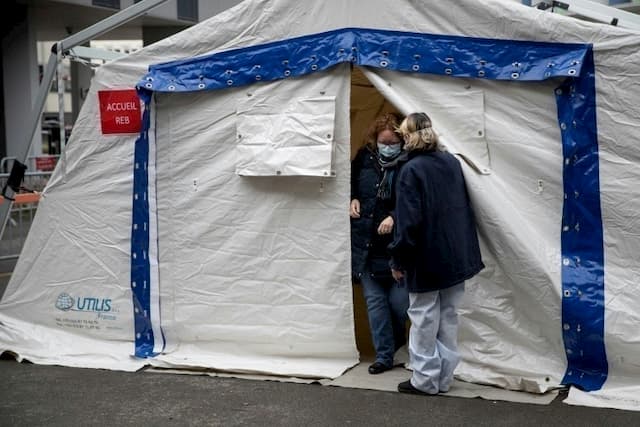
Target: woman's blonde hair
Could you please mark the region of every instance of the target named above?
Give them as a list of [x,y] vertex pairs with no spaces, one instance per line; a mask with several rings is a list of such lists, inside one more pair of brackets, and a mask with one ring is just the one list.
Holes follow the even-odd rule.
[[398,138],[402,143],[402,135],[397,131],[401,118],[396,113],[386,113],[374,119],[375,120],[369,127],[365,136],[364,141],[372,150],[377,151],[377,138],[379,134],[385,130],[389,130],[397,134]]
[[403,137],[405,142],[404,147],[404,151],[435,151],[439,149],[438,142],[438,137],[432,127],[431,119],[424,113],[412,113],[405,118],[400,125],[397,130]]

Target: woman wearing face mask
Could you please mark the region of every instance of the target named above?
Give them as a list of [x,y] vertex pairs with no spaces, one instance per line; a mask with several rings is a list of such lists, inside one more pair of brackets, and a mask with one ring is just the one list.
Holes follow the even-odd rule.
[[393,188],[400,164],[407,156],[402,154],[402,139],[395,130],[401,121],[397,115],[388,113],[378,117],[370,127],[365,138],[365,145],[361,148],[352,162],[350,215],[351,219],[352,271],[355,280],[362,283],[373,344],[376,352],[376,361],[368,368],[369,374],[379,374],[391,369],[395,352],[406,343],[405,325],[407,317],[408,295],[403,283],[395,282],[390,272],[387,246],[392,240],[392,233],[394,222],[393,212],[395,199]]

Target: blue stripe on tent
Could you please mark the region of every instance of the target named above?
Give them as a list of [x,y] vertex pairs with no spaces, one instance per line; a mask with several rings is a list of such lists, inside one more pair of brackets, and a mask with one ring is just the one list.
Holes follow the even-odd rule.
[[176,92],[210,90],[240,86],[260,81],[270,81],[322,71],[344,62],[399,71],[450,75],[458,77],[475,77],[500,80],[537,81],[553,77],[579,75],[586,50],[585,45],[474,38],[367,29],[342,29],[217,53],[205,56],[170,62],[151,66],[149,72],[137,85],[138,89],[157,92]]
[[135,339],[135,356],[140,357],[146,357],[153,356],[154,342],[154,335],[151,322],[150,297],[151,288],[149,250],[150,239],[149,220],[149,199],[146,195],[148,188],[148,170],[149,144],[148,131],[150,124],[150,109],[146,106],[143,116],[143,129],[135,144],[134,159],[133,208],[131,238],[131,286],[133,302]]
[[568,365],[563,383],[577,385],[588,391],[600,389],[607,377],[608,367],[604,341],[604,265],[603,228],[601,215],[596,110],[595,71],[592,48],[588,50],[581,78],[567,80],[556,92],[558,115],[562,135],[564,163],[563,170],[564,194],[562,239],[562,276],[563,290],[562,309],[563,335]]
[[[599,389],[606,379],[608,371],[604,342],[604,278],[602,221],[599,200],[598,161],[598,144],[595,117],[595,91],[593,55],[591,45],[490,39],[381,30],[347,28],[217,53],[199,57],[153,65],[137,86],[140,97],[149,105],[153,92],[179,92],[213,90],[252,84],[257,81],[270,81],[322,71],[340,63],[349,62],[357,65],[408,72],[513,81],[539,81],[556,77],[567,77],[566,81],[557,94],[558,115],[562,129],[562,142],[566,160],[563,173],[566,197],[563,210],[562,257],[563,313],[563,334],[568,363],[563,383],[575,385],[586,390]],[[147,120],[143,133],[149,129]]]

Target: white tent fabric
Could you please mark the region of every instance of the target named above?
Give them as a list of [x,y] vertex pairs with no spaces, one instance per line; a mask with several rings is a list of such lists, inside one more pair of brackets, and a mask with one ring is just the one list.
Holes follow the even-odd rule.
[[[283,0],[247,0],[231,10],[98,69],[63,158],[44,192],[32,229],[0,306],[0,351],[8,350],[36,363],[132,370],[148,365],[168,367],[192,366],[309,377],[336,377],[358,361],[352,314],[348,205],[349,198],[350,110],[367,100],[350,100],[350,62],[354,62],[383,96],[402,112],[427,111],[447,148],[460,156],[477,216],[485,270],[468,283],[459,336],[463,360],[455,374],[462,380],[539,393],[563,384],[573,385],[568,403],[640,409],[639,314],[638,305],[640,195],[639,104],[640,34],[610,26],[587,23],[498,0],[402,2],[329,0],[315,5]],[[146,75],[139,88],[148,95],[148,130],[139,135],[102,135],[97,91],[132,88]],[[303,43],[326,38],[354,39],[354,49],[295,63],[282,62],[276,49],[308,49]],[[274,58],[272,66],[240,73],[242,54],[260,55],[262,49]],[[402,51],[414,41],[441,47],[430,64]],[[203,65],[224,70],[221,86],[193,71]],[[478,48],[489,57],[468,58]]]

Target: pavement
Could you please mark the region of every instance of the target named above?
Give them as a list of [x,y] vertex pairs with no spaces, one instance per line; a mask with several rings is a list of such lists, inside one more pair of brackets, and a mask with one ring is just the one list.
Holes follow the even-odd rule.
[[[543,405],[459,397],[410,395],[393,392],[275,381],[218,377],[207,375],[185,375],[154,370],[127,372],[18,363],[7,353],[0,358],[0,426],[118,426],[141,425],[166,426],[469,426],[581,426],[640,426],[640,412],[573,406],[561,403],[567,393],[563,392],[549,404]],[[0,296],[8,282],[9,274],[0,272]]]

